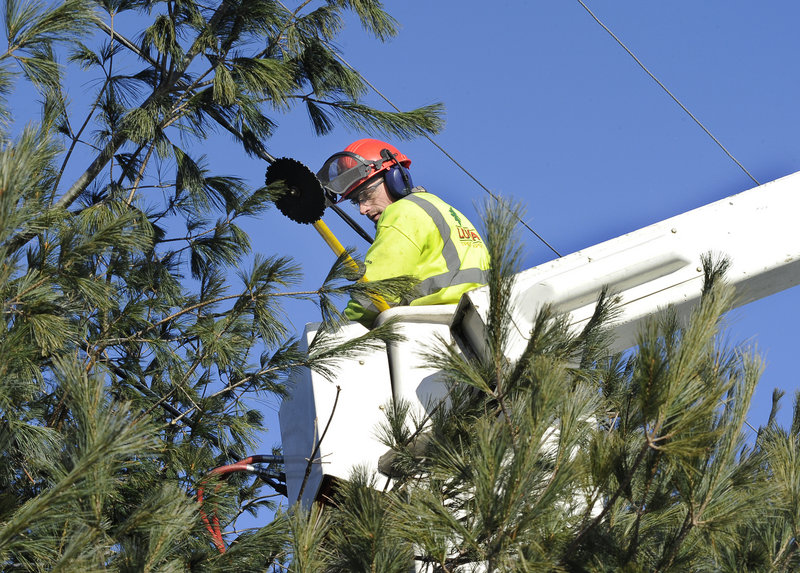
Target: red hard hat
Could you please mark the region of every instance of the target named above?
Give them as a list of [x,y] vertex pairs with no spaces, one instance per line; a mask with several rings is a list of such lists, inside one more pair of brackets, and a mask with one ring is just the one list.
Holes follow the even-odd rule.
[[348,195],[361,185],[398,164],[406,168],[411,164],[411,160],[392,145],[376,139],[365,138],[356,141],[347,146],[343,151],[332,155],[318,172],[317,176],[324,186],[341,197],[340,201],[346,199]]

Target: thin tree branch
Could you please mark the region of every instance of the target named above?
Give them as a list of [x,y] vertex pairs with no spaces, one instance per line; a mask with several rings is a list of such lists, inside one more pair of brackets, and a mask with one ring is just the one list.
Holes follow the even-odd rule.
[[319,439],[317,441],[314,448],[311,453],[306,467],[301,485],[296,501],[300,501],[304,492],[306,486],[314,463],[315,458],[322,442],[325,437],[331,423],[337,407],[339,397],[341,390],[341,386],[337,385],[336,388],[336,394],[330,415],[323,432]]

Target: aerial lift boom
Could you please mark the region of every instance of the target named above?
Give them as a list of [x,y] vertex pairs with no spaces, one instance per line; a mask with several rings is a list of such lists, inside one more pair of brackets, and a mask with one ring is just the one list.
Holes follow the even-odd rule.
[[[511,360],[518,358],[524,348],[537,310],[546,303],[568,314],[572,326],[578,330],[591,317],[598,293],[606,285],[619,296],[621,313],[614,324],[617,350],[632,346],[641,322],[662,307],[673,306],[683,318],[700,298],[703,276],[701,257],[707,253],[730,258],[731,265],[726,279],[737,288],[739,306],[800,284],[800,236],[795,219],[800,211],[800,176],[799,172],[521,272],[516,278],[512,316],[513,331],[508,355]],[[437,336],[455,341],[464,352],[476,354],[485,352],[488,287],[466,293],[458,305],[389,308],[378,317],[379,325],[394,317],[405,340],[388,344],[345,363],[331,379],[307,369],[292,378],[290,392],[279,411],[289,503],[299,500],[306,504],[325,497],[328,484],[337,479],[347,479],[354,467],[364,466],[378,478],[386,480],[377,469],[378,460],[387,448],[375,437],[375,430],[383,420],[386,403],[402,398],[411,403],[418,416],[429,414],[446,395],[438,373],[426,365],[420,351],[435,348]],[[345,340],[366,333],[364,326],[351,322],[338,333]],[[307,325],[302,341],[309,345],[319,325]]]

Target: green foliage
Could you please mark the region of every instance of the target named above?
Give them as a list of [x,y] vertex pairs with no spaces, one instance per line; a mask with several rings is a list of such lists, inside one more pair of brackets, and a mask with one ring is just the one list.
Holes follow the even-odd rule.
[[[343,346],[321,339],[310,354],[300,352],[288,329],[283,302],[292,298],[318,300],[327,313],[346,286],[325,284],[316,292],[293,293],[301,272],[296,263],[278,256],[253,253],[241,220],[261,214],[274,199],[266,188],[253,189],[241,178],[211,171],[200,152],[210,134],[224,129],[242,150],[261,157],[280,115],[311,99],[320,107],[349,126],[412,135],[439,129],[441,109],[433,106],[396,114],[372,109],[357,101],[366,91],[359,76],[338,63],[333,45],[349,12],[379,41],[395,34],[396,24],[378,2],[301,2],[293,9],[273,0],[227,0],[202,4],[191,0],[9,0],[3,5],[7,48],[0,58],[0,96],[22,89],[37,92],[42,104],[40,117],[23,118],[2,99],[0,108],[0,288],[3,326],[0,337],[0,565],[5,569],[90,571],[259,570],[283,565],[292,551],[290,533],[300,527],[302,515],[277,515],[272,523],[255,531],[242,531],[224,556],[213,545],[194,496],[201,484],[223,530],[230,530],[243,512],[274,511],[277,482],[268,475],[237,474],[209,486],[208,471],[251,454],[264,427],[257,401],[283,393],[285,374],[301,366],[335,368],[338,360],[391,335],[390,327]],[[83,90],[78,101],[66,99],[75,73]],[[132,25],[141,27],[135,38],[123,35]],[[340,262],[330,280],[341,279]]]

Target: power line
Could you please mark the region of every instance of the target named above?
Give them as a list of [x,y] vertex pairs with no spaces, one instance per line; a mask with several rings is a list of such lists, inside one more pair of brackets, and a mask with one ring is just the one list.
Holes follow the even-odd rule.
[[671,98],[674,102],[678,104],[681,108],[723,151],[756,185],[760,185],[759,181],[754,178],[749,172],[724,146],[688,109],[685,105],[678,100],[670,91],[639,59],[591,10],[582,0],[576,0],[602,28],[631,56],[634,60]]
[[[469,171],[432,138],[426,134],[422,135],[468,176],[487,193],[499,204],[505,205],[503,201],[490,190]],[[334,49],[329,45],[327,46],[342,63],[355,73],[378,95],[397,112],[401,112],[400,109],[359,71],[346,60]],[[527,229],[545,245],[559,257],[563,256],[531,227],[515,212],[509,209],[519,223]]]
[[[599,25],[620,45],[645,73],[663,89],[670,97],[723,151],[757,186],[761,184],[727,149],[710,131],[641,61],[593,12],[582,0],[576,0]],[[499,203],[503,203],[499,198],[429,135],[423,133],[424,137],[469,177],[493,199]],[[357,69],[346,60],[339,52],[328,45],[332,53],[346,66],[355,73],[380,97],[397,112],[402,112],[399,108]],[[515,219],[558,256],[563,256],[514,211]]]
[[[724,152],[756,185],[760,185],[759,181],[754,178],[749,172],[722,144],[671,92],[637,57],[589,8],[582,0],[576,0],[602,28],[618,43],[651,78],[684,110]],[[749,420],[745,420],[745,424],[755,433],[760,433],[752,425]]]

